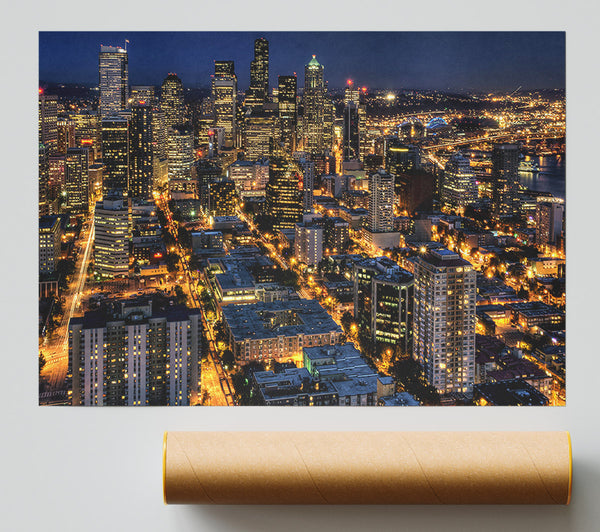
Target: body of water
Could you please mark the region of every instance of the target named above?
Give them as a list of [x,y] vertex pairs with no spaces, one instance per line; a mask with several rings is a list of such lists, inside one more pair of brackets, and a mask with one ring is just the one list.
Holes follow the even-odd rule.
[[555,196],[565,199],[566,165],[564,156],[556,155],[551,155],[547,156],[526,156],[524,160],[536,163],[539,167],[539,173],[523,172],[519,172],[520,181],[522,185],[532,190],[540,192],[550,192]]

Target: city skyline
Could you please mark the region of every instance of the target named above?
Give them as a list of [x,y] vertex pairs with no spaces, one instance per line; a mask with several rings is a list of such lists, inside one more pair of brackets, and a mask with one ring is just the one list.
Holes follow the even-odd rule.
[[504,91],[518,89],[565,89],[565,32],[145,32],[39,32],[39,78],[45,82],[80,83],[94,86],[98,84],[97,71],[92,65],[97,58],[99,46],[127,46],[130,62],[130,83],[134,85],[154,84],[158,86],[169,72],[177,73],[187,88],[209,88],[215,60],[233,59],[240,90],[250,86],[250,64],[253,59],[253,41],[264,36],[270,43],[269,87],[277,86],[277,75],[301,75],[313,54],[325,68],[325,76],[331,88],[344,88],[348,79],[373,89],[490,90]]

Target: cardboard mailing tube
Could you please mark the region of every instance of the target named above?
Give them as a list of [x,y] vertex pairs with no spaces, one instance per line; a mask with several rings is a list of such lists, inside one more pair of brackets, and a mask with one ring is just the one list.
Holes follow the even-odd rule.
[[570,438],[568,432],[167,432],[164,437],[163,478],[165,503],[194,504],[568,504],[570,499],[572,470]]

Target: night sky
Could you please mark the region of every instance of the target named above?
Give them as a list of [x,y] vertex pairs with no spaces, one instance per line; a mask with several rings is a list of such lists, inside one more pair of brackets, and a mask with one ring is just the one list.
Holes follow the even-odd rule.
[[325,69],[324,74],[331,88],[344,86],[348,78],[363,86],[386,89],[414,88],[429,89],[452,89],[513,90],[520,86],[524,88],[565,88],[565,33],[559,32],[266,32],[39,32],[39,75],[41,80],[52,82],[98,84],[98,55],[100,44],[124,47],[125,39],[129,40],[129,80],[131,85],[146,84],[160,85],[168,72],[176,72],[187,87],[209,87],[214,60],[234,60],[239,87],[244,90],[249,84],[250,61],[253,57],[253,40],[258,37],[268,38],[270,45],[270,86],[277,84],[277,76],[297,73],[300,87],[304,82],[304,66],[314,53]]

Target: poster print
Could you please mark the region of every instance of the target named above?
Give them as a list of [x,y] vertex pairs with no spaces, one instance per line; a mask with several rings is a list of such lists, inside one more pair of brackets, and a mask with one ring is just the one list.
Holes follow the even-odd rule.
[[96,405],[340,405],[364,406],[471,405],[564,405],[565,401],[565,33],[559,32],[278,32],[258,34],[246,32],[40,32],[39,37],[39,404]]

